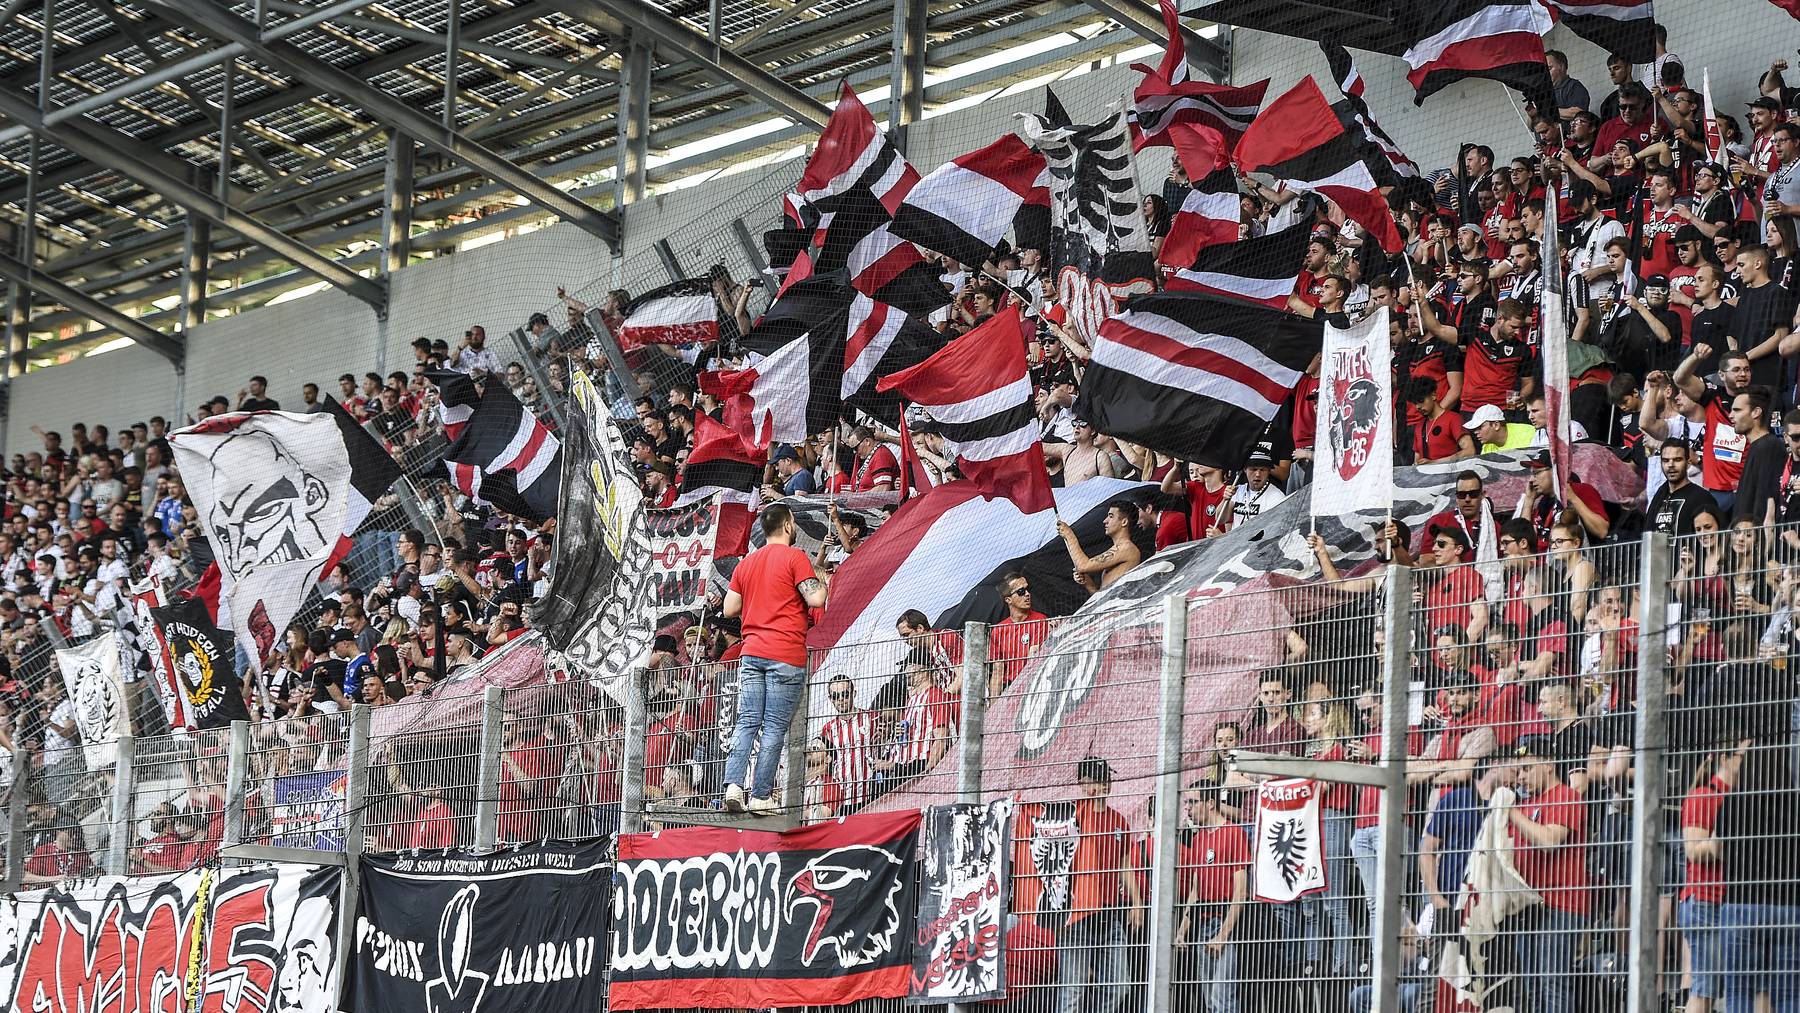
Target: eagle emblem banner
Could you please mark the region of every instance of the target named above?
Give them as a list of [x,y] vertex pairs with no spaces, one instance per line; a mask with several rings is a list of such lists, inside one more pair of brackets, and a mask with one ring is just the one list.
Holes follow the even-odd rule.
[[1371,523],[1384,523],[1391,506],[1394,408],[1388,314],[1385,308],[1347,329],[1326,325],[1320,369],[1312,513],[1316,516],[1349,517],[1364,512]]
[[1259,787],[1253,846],[1252,883],[1255,900],[1284,904],[1328,888],[1323,832],[1322,790],[1315,781],[1304,779],[1279,779],[1265,782]]

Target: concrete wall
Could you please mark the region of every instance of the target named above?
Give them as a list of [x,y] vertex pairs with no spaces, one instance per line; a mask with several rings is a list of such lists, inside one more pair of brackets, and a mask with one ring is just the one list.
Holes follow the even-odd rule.
[[[411,363],[408,343],[419,335],[456,341],[469,324],[482,323],[494,340],[551,304],[558,283],[593,296],[617,284],[640,290],[667,280],[650,244],[667,236],[686,273],[697,274],[721,260],[741,277],[748,265],[729,223],[741,217],[757,235],[778,215],[777,200],[801,171],[798,159],[648,198],[625,209],[625,257],[615,262],[601,244],[571,226],[560,225],[410,267],[394,276],[389,318],[380,323],[364,304],[332,290],[208,323],[192,334],[182,401],[188,408],[214,393],[233,398],[251,374],[265,374],[278,401],[298,403],[300,385],[310,380],[330,389],[337,374],[375,369],[384,348],[388,370]],[[160,358],[135,346],[26,375],[13,382],[6,453],[38,446],[29,424],[66,430],[76,420],[116,427],[156,414],[179,418],[175,372]],[[1480,139],[1505,158],[1530,151],[1530,139],[1504,88],[1491,82],[1472,82],[1448,89],[1415,109],[1400,60],[1355,53],[1381,124],[1426,168],[1448,164],[1460,141]],[[1696,85],[1702,66],[1712,66],[1719,108],[1740,117],[1762,69],[1800,35],[1795,20],[1763,0],[1658,0],[1657,11]],[[907,145],[911,161],[924,172],[1013,128],[1017,112],[1042,111],[1042,90],[1035,89],[991,99],[911,127]],[[1314,43],[1239,31],[1233,37],[1233,78],[1240,82],[1271,78],[1271,97],[1313,73],[1328,96],[1336,96],[1322,55]],[[1129,92],[1137,77],[1128,67],[1108,67],[1062,80],[1054,86],[1073,117],[1086,121]],[[1605,84],[1604,53],[1558,27],[1548,41],[1570,55],[1574,72],[1599,98]],[[1169,165],[1168,149],[1152,148],[1139,157],[1139,176],[1146,190],[1156,190]]]

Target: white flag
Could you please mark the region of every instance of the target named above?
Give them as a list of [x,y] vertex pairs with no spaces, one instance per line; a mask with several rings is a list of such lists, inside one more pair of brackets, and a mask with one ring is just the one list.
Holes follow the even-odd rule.
[[1348,330],[1326,325],[1319,378],[1312,505],[1314,515],[1348,517],[1365,512],[1374,524],[1384,524],[1391,507],[1393,480],[1393,390],[1388,311],[1384,306]]
[[1307,779],[1294,778],[1266,781],[1259,786],[1254,840],[1252,880],[1255,899],[1275,903],[1287,903],[1306,895],[1325,890],[1328,885],[1323,839],[1322,788],[1317,782]]
[[129,732],[128,698],[121,678],[119,649],[115,632],[109,631],[75,648],[57,650],[55,654],[69,699],[73,702],[87,769],[94,772],[117,765],[117,742],[120,735]]

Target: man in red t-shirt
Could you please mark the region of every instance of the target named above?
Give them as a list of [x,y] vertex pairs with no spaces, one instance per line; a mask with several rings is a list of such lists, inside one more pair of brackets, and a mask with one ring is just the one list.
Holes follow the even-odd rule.
[[1237,956],[1234,936],[1248,896],[1249,847],[1245,829],[1228,821],[1220,809],[1220,788],[1209,781],[1192,784],[1184,794],[1185,815],[1192,821],[1191,837],[1178,854],[1181,913],[1175,940],[1180,982],[1193,982],[1193,990],[1179,1006],[1195,1010],[1234,1009]]
[[1586,859],[1586,810],[1582,799],[1563,782],[1553,737],[1538,735],[1522,737],[1515,751],[1514,786],[1525,794],[1506,810],[1517,869],[1526,882],[1540,893],[1545,903],[1525,914],[1532,924],[1521,927],[1516,939],[1521,975],[1536,982],[1541,1002],[1535,1007],[1549,1013],[1570,1013],[1574,1010],[1573,981],[1568,972],[1574,961],[1576,946],[1590,912]]
[[435,780],[427,780],[418,787],[423,804],[415,814],[406,846],[414,850],[421,850],[453,847],[456,843],[456,817]]
[[810,609],[825,606],[827,588],[805,553],[793,546],[796,527],[791,509],[779,503],[766,506],[759,517],[766,544],[743,558],[734,571],[721,610],[726,618],[742,617],[743,647],[739,668],[738,710],[725,772],[724,808],[730,813],[746,810],[746,775],[752,749],[759,750],[747,806],[752,813],[767,814],[777,809],[771,797],[790,719],[805,693],[806,637]]
[[1059,1013],[1077,1013],[1084,996],[1114,988],[1125,979],[1126,929],[1141,931],[1144,923],[1143,899],[1135,876],[1127,874],[1131,827],[1122,813],[1108,805],[1113,776],[1109,763],[1098,756],[1087,756],[1076,763],[1077,798],[1074,807],[1077,835],[1069,870],[1069,920],[1057,934],[1060,953],[1058,1007]]
[[1425,627],[1435,629],[1447,625],[1455,625],[1466,630],[1470,641],[1480,640],[1490,619],[1483,578],[1473,567],[1462,562],[1470,544],[1461,528],[1433,523],[1430,531],[1431,565],[1441,568],[1436,579],[1428,582],[1422,590],[1422,602],[1426,618]]
[[860,427],[853,431],[851,441],[856,456],[851,475],[851,490],[859,492],[894,489],[897,485],[899,474],[899,463],[893,452],[877,441],[872,430]]
[[988,690],[990,700],[998,697],[1020,673],[1030,655],[1044,642],[1048,634],[1048,617],[1032,608],[1032,592],[1029,580],[1023,573],[1012,571],[1003,576],[998,587],[1009,616],[991,627],[989,643],[990,672]]

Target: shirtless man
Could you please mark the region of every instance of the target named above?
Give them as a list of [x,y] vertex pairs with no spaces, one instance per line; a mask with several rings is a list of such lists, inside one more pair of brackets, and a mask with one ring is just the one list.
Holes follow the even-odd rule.
[[[1112,540],[1111,546],[1097,556],[1088,556],[1082,549],[1078,537],[1071,527],[1059,520],[1058,526],[1075,566],[1074,577],[1083,587],[1092,592],[1108,587],[1120,577],[1137,566],[1142,556],[1132,537],[1139,513],[1137,505],[1127,500],[1114,500],[1109,506],[1102,529]],[[1098,586],[1093,582],[1096,574],[1100,576]]]

